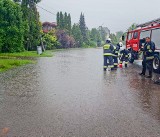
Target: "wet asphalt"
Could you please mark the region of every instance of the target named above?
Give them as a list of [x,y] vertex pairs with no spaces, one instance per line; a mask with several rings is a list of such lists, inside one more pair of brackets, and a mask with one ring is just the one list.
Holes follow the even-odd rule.
[[153,81],[140,76],[138,74],[141,70],[140,62],[132,65],[130,64],[128,68],[120,68],[114,71],[108,72],[103,72],[103,62],[102,49],[75,49],[56,52],[54,57],[50,58],[41,58],[37,59],[37,64],[33,64],[14,69],[4,73],[0,73],[0,136],[2,135],[9,137],[160,137],[160,86],[153,84]]

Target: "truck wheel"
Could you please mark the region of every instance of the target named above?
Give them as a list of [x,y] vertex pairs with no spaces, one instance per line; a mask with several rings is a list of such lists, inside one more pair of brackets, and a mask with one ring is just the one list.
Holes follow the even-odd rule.
[[155,55],[153,62],[153,71],[156,73],[160,73],[160,59],[158,55]]
[[133,53],[129,53],[129,62],[132,63],[134,62],[134,58],[132,54]]

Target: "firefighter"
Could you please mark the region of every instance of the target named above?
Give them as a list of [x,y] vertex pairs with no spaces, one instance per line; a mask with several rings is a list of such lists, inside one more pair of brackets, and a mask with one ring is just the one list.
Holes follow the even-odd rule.
[[114,45],[114,50],[113,55],[114,53],[113,58],[114,64],[114,68],[117,68],[118,66],[118,58],[120,47],[124,46],[123,45],[122,41],[121,43],[120,41],[115,47]]
[[124,46],[120,48],[120,64],[122,65],[124,61],[125,63],[125,67],[128,67],[129,57],[129,51],[128,50],[124,48]]
[[150,37],[146,37],[145,41],[146,39],[146,41],[144,45],[145,46],[141,48],[141,50],[143,53],[143,59],[142,64],[143,68],[142,69],[142,73],[140,73],[140,75],[144,75],[145,76],[146,71],[147,67],[149,71],[149,76],[146,77],[148,78],[152,78],[153,65],[153,61],[154,57],[155,46],[154,42],[151,41]]
[[106,71],[106,69],[111,70],[113,70],[114,67],[113,62],[113,52],[114,48],[112,44],[111,45],[111,40],[109,37],[106,41],[106,43],[103,47],[104,57],[104,71]]

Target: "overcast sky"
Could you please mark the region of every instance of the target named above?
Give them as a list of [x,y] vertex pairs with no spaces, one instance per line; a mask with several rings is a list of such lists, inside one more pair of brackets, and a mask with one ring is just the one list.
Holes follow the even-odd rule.
[[[59,11],[70,13],[72,18],[72,23],[78,23],[81,11],[85,14],[86,22],[87,27],[91,28],[95,27],[96,28],[101,25],[108,27],[111,31],[112,32],[120,31],[120,30],[124,31],[133,23],[137,23],[137,24],[152,20],[158,18],[160,18],[160,0],[57,0],[42,0],[42,2],[38,4],[40,6],[55,14]],[[56,16],[53,15],[39,8],[41,19],[41,21],[48,21],[52,22],[56,21]]]

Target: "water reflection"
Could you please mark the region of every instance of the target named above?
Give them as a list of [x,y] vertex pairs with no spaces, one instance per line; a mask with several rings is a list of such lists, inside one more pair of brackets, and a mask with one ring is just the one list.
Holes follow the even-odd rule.
[[129,82],[130,92],[134,95],[135,99],[135,100],[142,110],[149,113],[151,115],[157,119],[160,120],[160,93],[159,88],[158,86],[153,84],[153,81],[145,78],[146,77],[141,77],[136,75],[133,75],[129,78]]

